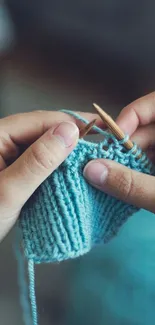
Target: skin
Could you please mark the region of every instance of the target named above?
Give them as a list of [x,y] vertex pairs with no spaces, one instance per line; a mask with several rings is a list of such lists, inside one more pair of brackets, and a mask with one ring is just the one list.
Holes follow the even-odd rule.
[[[116,163],[116,162],[101,159],[93,162],[89,162],[84,171],[84,175],[93,186],[119,199],[134,205],[138,207],[143,208],[152,212],[155,213],[155,177],[136,172]],[[152,161],[155,162],[155,92],[150,94],[135,101],[123,109],[118,117],[116,122],[124,132],[129,134],[132,140],[138,144],[143,150],[145,150]],[[104,172],[100,178],[102,168],[100,164],[104,167]],[[100,175],[96,175],[99,170]],[[95,166],[96,162],[100,165]]]
[[[83,127],[80,121],[77,121],[72,117],[66,114],[58,112],[40,111],[34,111],[36,112],[13,115],[0,120],[0,206],[0,240],[2,240],[15,223],[20,213],[21,208],[28,199],[42,182],[61,164],[76,146],[79,136],[79,128]],[[98,117],[93,114],[87,114],[81,113],[83,117],[84,117],[91,121],[93,119]],[[61,124],[61,138],[58,132],[59,128]],[[65,133],[67,143],[65,144],[63,136]],[[102,126],[102,124],[99,120],[97,122],[98,126]],[[74,127],[74,132],[72,138],[70,136],[72,133]]]
[[[15,223],[20,213],[21,208],[36,189],[66,158],[76,146],[79,136],[79,130],[83,125],[72,117],[59,112],[34,111],[36,112],[13,115],[0,120],[0,219],[0,240],[2,240]],[[84,170],[84,177],[94,186],[122,200],[148,210],[155,212],[155,177],[135,172],[123,166],[111,161],[100,159],[87,164]],[[155,162],[155,151],[152,146],[155,146],[155,92],[135,101],[122,110],[117,119],[118,124],[142,149],[147,151],[151,159]],[[100,169],[95,167],[93,174],[89,172],[93,165],[100,163],[105,171],[101,182],[101,178],[98,184],[96,183],[97,173]],[[90,121],[98,117],[94,114],[90,114],[80,113]],[[98,118],[97,125],[103,127],[102,123]],[[63,134],[68,135],[65,144]],[[61,124],[61,137],[58,133],[59,129]],[[72,138],[69,137],[72,133]]]

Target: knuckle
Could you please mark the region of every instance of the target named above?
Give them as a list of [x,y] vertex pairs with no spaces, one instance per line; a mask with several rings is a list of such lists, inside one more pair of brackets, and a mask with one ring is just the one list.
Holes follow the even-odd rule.
[[54,141],[52,134],[47,133],[49,134],[47,135],[38,141],[33,145],[29,148],[27,154],[25,155],[25,159],[26,169],[29,169],[33,174],[37,174],[41,172],[45,172],[45,170],[52,172],[53,172],[58,165],[63,161],[64,153],[59,147],[58,143]]
[[118,185],[119,192],[121,193],[124,200],[127,201],[132,197],[133,197],[135,191],[134,180],[134,176],[132,170],[129,170],[129,171],[125,173],[123,172],[119,175],[117,175],[115,180]]
[[135,184],[134,180],[134,176],[132,170],[129,170],[125,178],[125,174],[124,176],[124,199],[127,200],[134,196],[135,187],[134,184]]
[[2,132],[0,134],[0,150],[1,154],[4,158],[5,159],[6,159],[11,156],[12,157],[16,157],[18,155],[19,151],[17,147],[13,141],[11,137],[8,133]]
[[53,164],[53,161],[51,153],[45,145],[46,144],[40,143],[39,144],[31,147],[31,156],[32,166],[34,165],[42,169],[48,169],[52,168]]

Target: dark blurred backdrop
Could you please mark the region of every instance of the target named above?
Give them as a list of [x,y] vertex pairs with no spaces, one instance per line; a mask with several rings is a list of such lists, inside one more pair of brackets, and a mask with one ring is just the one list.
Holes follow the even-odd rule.
[[34,48],[37,52],[39,58],[42,54],[49,66],[51,59],[55,66],[61,67],[67,71],[71,70],[81,78],[91,78],[94,80],[100,80],[103,84],[104,91],[109,96],[121,101],[124,104],[144,94],[154,90],[155,78],[155,0],[98,0],[94,1],[90,0],[59,0],[55,1],[51,0],[7,0],[6,3],[14,23],[18,42],[24,48]]
[[[92,101],[95,101],[106,109],[111,115],[116,116],[122,107],[138,97],[154,90],[155,80],[155,0],[98,0],[94,1],[90,0],[0,0],[0,117],[14,113],[39,109],[54,109],[66,108],[87,111],[91,109]],[[73,282],[80,288],[80,300],[74,302],[74,306],[89,310],[87,315],[93,318],[95,314],[94,310],[99,311],[96,320],[96,325],[104,324],[113,325],[154,325],[155,312],[154,308],[155,302],[154,281],[155,267],[154,263],[155,247],[155,217],[145,213],[139,214],[128,222],[113,243],[102,248],[102,254],[95,252],[78,263],[72,262],[66,265],[42,265],[37,268],[37,296],[41,325],[64,325],[63,317],[68,299],[69,285],[72,268],[77,271],[86,263],[86,273],[75,274],[76,278]],[[14,324],[19,325],[23,324],[18,292],[16,263],[12,248],[14,237],[12,232],[0,246],[0,315],[1,323],[7,325]],[[78,280],[80,276],[84,277],[84,283],[93,285],[94,278],[93,267],[97,269],[97,275],[102,280],[99,284],[100,293],[85,290],[85,286]],[[89,306],[89,301],[94,301],[94,309]],[[90,277],[86,276],[89,268]],[[14,193],[16,200],[19,196]],[[87,325],[86,318],[82,318]],[[78,325],[84,324],[79,321]]]

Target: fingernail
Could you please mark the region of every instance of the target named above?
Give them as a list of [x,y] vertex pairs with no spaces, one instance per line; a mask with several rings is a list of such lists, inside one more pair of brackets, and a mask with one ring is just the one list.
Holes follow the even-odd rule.
[[91,183],[95,185],[100,186],[105,183],[106,180],[108,175],[108,170],[106,166],[103,163],[99,162],[90,162],[92,163],[88,163],[84,170],[84,177]]
[[75,123],[69,122],[63,122],[55,129],[53,134],[58,138],[65,147],[69,147],[74,143],[78,136],[79,132],[79,130]]

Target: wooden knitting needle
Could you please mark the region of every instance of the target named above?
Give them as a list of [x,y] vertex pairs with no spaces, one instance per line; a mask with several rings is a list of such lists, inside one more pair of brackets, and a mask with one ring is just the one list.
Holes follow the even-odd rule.
[[[123,132],[114,121],[106,112],[102,109],[97,104],[93,103],[94,108],[95,108],[102,120],[106,125],[112,132],[115,135],[118,140],[123,140],[125,136],[125,134]],[[134,145],[130,139],[129,139],[123,144],[126,149],[130,150],[132,149]]]
[[78,137],[82,138],[89,133],[89,132],[95,124],[96,120],[95,118],[94,120],[93,120],[83,128],[80,130],[80,136]]
[[[112,132],[116,137],[119,140],[123,140],[125,136],[125,135],[123,132],[109,115],[100,107],[97,104],[93,103],[94,108],[95,108],[102,120],[106,125]],[[80,130],[80,138],[84,137],[87,133],[88,134],[92,127],[95,125],[96,119],[90,122],[90,123]],[[134,145],[132,141],[129,138],[123,145],[126,149],[130,150],[132,149]],[[142,157],[142,153],[138,155],[138,159]]]

